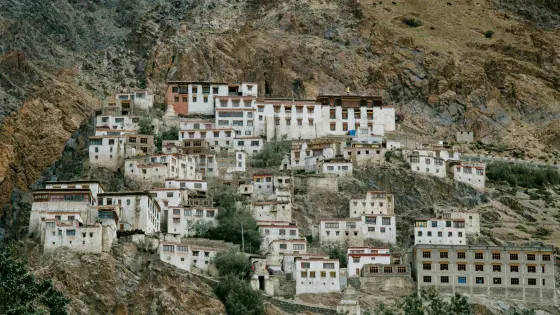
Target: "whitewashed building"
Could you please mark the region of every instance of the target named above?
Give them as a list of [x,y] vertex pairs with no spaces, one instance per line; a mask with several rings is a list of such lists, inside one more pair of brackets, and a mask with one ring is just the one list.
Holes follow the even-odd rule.
[[318,174],[332,174],[338,176],[351,176],[353,171],[353,166],[352,162],[342,158],[332,158],[334,159],[322,160],[317,161],[315,169]]
[[250,207],[254,217],[258,221],[274,221],[291,222],[291,202],[267,201],[253,201]]
[[272,255],[297,254],[307,254],[307,243],[305,239],[288,239],[290,240],[282,239],[277,240],[273,240],[269,245],[269,250],[268,252]]
[[441,213],[441,219],[450,219],[452,220],[457,219],[461,220],[461,219],[465,221],[465,231],[467,235],[480,235],[480,214],[476,212],[472,212],[450,211],[445,212]]
[[283,222],[261,221],[257,221],[258,229],[261,234],[263,238],[261,245],[261,252],[267,252],[272,241],[277,240],[297,240],[301,239],[297,225],[290,223]]
[[465,223],[464,219],[421,219],[416,219],[414,233],[415,245],[419,244],[450,245],[466,245],[466,236]]
[[127,192],[106,192],[98,195],[98,206],[111,205],[119,205],[122,209],[122,213],[119,214],[119,230],[133,230],[138,229],[148,233],[160,232],[161,209],[158,202],[149,192],[141,191],[131,191]]
[[290,273],[290,274],[294,272],[296,268],[295,266],[297,258],[298,259],[329,259],[329,255],[325,254],[313,254],[305,253],[307,254],[295,253],[286,253],[281,256],[281,260],[282,270],[285,273]]
[[76,180],[74,181],[49,181],[45,182],[45,189],[49,190],[64,189],[68,190],[75,189],[89,189],[91,193],[94,203],[97,199],[97,194],[105,192],[105,189],[99,181],[81,180]]
[[396,217],[393,215],[362,215],[361,217],[341,219],[321,219],[319,223],[319,238],[321,244],[337,243],[340,244],[348,244],[351,246],[363,246],[365,239],[374,239],[390,243],[396,243]]
[[96,222],[89,224],[82,219],[80,212],[49,212],[41,223],[42,229],[42,243],[44,251],[65,247],[71,250],[86,253],[94,253],[109,252],[113,242],[117,237],[116,233],[118,221],[118,216],[114,208],[98,209],[90,214],[96,216]]
[[360,271],[364,265],[369,264],[391,264],[391,256],[389,248],[365,247],[349,247],[347,250],[347,273],[348,277],[360,276]]
[[196,207],[170,207],[167,218],[167,225],[168,233],[175,234],[182,236],[193,236],[196,232],[194,228],[196,224],[207,224],[213,226],[216,224],[216,218],[218,214],[218,208]]
[[394,215],[394,195],[384,191],[369,191],[366,195],[365,199],[359,198],[351,198],[349,205],[349,217],[353,218],[356,217],[360,217],[363,215]]
[[468,162],[464,162],[462,161],[457,164],[452,165],[454,178],[455,180],[472,186],[478,189],[485,189],[486,173],[486,163]]
[[[132,132],[133,131],[138,131],[139,127],[140,116],[120,115],[101,115],[96,117],[96,127],[98,128],[106,134],[107,132],[124,131]],[[97,130],[96,131],[96,135],[98,135]]]
[[189,189],[193,190],[206,192],[208,189],[207,181],[201,180],[181,179],[171,178],[167,178],[165,181],[165,188],[170,188]]
[[414,150],[411,152],[407,152],[412,171],[423,174],[435,176],[442,178],[446,177],[446,161],[451,160],[460,160],[460,153],[455,151],[445,149],[435,148],[431,149]]
[[297,259],[295,265],[296,294],[309,293],[323,293],[338,292],[341,290],[340,285],[340,274],[339,261],[336,259],[330,259],[310,258],[308,259]]

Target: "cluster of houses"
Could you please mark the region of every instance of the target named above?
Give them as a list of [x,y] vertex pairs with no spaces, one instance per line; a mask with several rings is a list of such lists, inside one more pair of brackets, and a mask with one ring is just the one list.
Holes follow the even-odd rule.
[[[89,166],[113,169],[142,189],[135,191],[108,192],[97,181],[48,182],[44,189],[35,190],[29,232],[42,242],[45,250],[67,247],[77,251],[93,253],[108,252],[118,237],[138,242],[146,242],[157,248],[161,260],[187,271],[216,276],[213,257],[222,250],[239,250],[239,245],[192,237],[200,224],[215,224],[219,211],[208,194],[208,179],[216,177],[236,187],[239,194],[246,197],[262,238],[260,254],[249,257],[253,267],[252,287],[272,295],[279,294],[278,276],[294,282],[296,294],[338,292],[354,279],[403,279],[417,282],[418,289],[434,286],[444,293],[480,294],[502,298],[547,303],[555,303],[554,258],[551,248],[494,247],[469,245],[469,236],[480,234],[480,219],[477,213],[458,211],[436,213],[437,218],[417,218],[414,224],[413,248],[405,254],[391,253],[389,247],[397,242],[397,219],[394,194],[384,191],[370,191],[363,195],[350,197],[348,215],[344,218],[320,218],[310,234],[302,235],[292,216],[292,204],[296,178],[294,174],[313,174],[326,179],[352,175],[354,167],[383,164],[388,151],[398,150],[413,172],[443,178],[447,177],[480,189],[485,188],[485,164],[461,161],[459,152],[446,144],[409,148],[385,137],[396,129],[394,108],[384,104],[380,96],[322,95],[313,100],[275,99],[259,97],[255,83],[230,84],[214,82],[170,81],[165,97],[168,107],[164,117],[150,120],[151,132],[141,132],[140,123],[153,108],[154,98],[147,90],[118,94],[96,110],[96,131],[90,138]],[[277,139],[291,140],[291,149],[277,169],[263,171],[250,169],[251,155],[261,151],[267,142]],[[321,248],[331,244],[345,245],[347,266],[321,252]],[[174,125],[178,133],[175,140],[163,140],[158,151],[153,135]],[[456,136],[459,143],[472,141],[472,133],[461,133]],[[310,246],[308,236],[321,246]],[[372,240],[384,246],[368,246]]]

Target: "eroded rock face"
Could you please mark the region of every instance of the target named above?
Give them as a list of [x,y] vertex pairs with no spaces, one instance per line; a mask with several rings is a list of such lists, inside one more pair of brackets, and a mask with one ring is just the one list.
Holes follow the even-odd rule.
[[[519,154],[551,162],[558,158],[550,148],[557,138],[556,123],[560,118],[560,53],[555,43],[560,42],[560,30],[553,29],[545,31],[515,16],[501,13],[492,1],[465,1],[449,3],[433,0],[428,4],[405,1],[399,3],[337,0],[228,1],[123,1],[83,2],[57,0],[51,6],[31,0],[20,1],[15,5],[5,0],[0,0],[0,30],[7,35],[0,39],[0,99],[5,101],[0,116],[13,113],[0,127],[0,203],[6,203],[13,188],[28,189],[44,167],[57,159],[65,141],[87,115],[95,100],[123,89],[148,86],[157,96],[156,103],[163,103],[165,81],[185,79],[199,80],[254,81],[260,85],[260,94],[276,97],[313,97],[320,92],[339,93],[349,87],[354,94],[379,93],[405,117],[400,129],[411,134],[440,138],[455,134],[456,130],[475,130],[476,140],[504,144]],[[523,2],[539,6],[531,14],[554,15],[555,5],[549,1],[536,0]],[[411,14],[424,22],[422,26],[413,29],[400,21]],[[488,29],[495,31],[491,39],[483,36]],[[501,1],[503,5],[512,6],[515,1]]]
[[211,287],[195,276],[164,263],[155,255],[137,251],[134,243],[114,245],[112,254],[104,253],[100,255],[78,254],[61,249],[56,252],[33,256],[30,265],[37,277],[52,278],[56,287],[72,300],[68,308],[69,314],[202,314],[225,314],[224,307],[214,294]]

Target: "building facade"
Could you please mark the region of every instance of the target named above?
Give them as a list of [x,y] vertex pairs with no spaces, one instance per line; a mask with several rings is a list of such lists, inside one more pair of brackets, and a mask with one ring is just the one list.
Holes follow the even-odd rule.
[[464,162],[462,161],[452,166],[453,172],[454,180],[470,185],[478,189],[485,189],[486,171],[486,163],[468,162]]
[[360,276],[363,266],[367,264],[377,264],[386,265],[391,264],[391,256],[389,248],[365,247],[349,247],[347,250],[347,276],[350,277],[356,276]]
[[418,290],[434,286],[440,293],[447,294],[483,295],[496,299],[500,299],[539,303],[552,305],[557,303],[554,278],[555,272],[554,255],[552,248],[540,247],[492,246],[473,245],[469,246],[460,245],[456,246],[446,245],[416,245],[414,251],[413,275],[418,283]]
[[314,258],[304,259],[295,259],[295,268],[296,294],[309,293],[323,293],[338,292],[341,290],[340,285],[340,276],[339,259],[326,259]]
[[415,244],[434,244],[457,245],[467,245],[466,240],[465,220],[461,218],[455,219],[426,219],[420,218],[415,221],[414,233],[415,237]]

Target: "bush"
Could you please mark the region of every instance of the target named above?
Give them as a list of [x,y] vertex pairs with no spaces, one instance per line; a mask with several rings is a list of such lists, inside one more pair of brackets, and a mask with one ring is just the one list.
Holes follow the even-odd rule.
[[423,25],[423,22],[420,20],[415,18],[409,17],[407,17],[403,19],[403,23],[407,24],[409,26],[414,27],[418,27]]
[[494,35],[494,31],[490,30],[489,30],[484,33],[484,34],[486,38],[490,38]]
[[543,169],[539,168],[522,165],[518,165],[502,162],[489,163],[487,167],[487,179],[493,182],[505,182],[513,186],[519,186],[527,188],[541,188],[550,185],[552,186],[560,184],[560,174],[557,169],[547,168]]
[[0,314],[7,314],[11,315],[22,314],[42,314],[49,313],[55,315],[62,315],[67,314],[66,306],[71,300],[64,297],[64,295],[54,287],[52,281],[36,281],[33,273],[27,272],[27,267],[25,262],[17,261],[13,256],[12,250],[0,249]]
[[142,118],[141,118],[138,124],[139,126],[139,134],[146,135],[153,135],[154,133],[152,126],[152,119],[148,117],[144,117]]
[[345,249],[339,246],[330,246],[328,249],[329,258],[332,259],[338,259],[340,263],[340,268],[346,268],[347,266],[347,254]]
[[162,131],[161,138],[163,140],[179,140],[179,128],[176,126],[171,126],[170,128],[163,132]]
[[290,153],[291,147],[291,142],[284,139],[280,140],[276,140],[265,143],[261,151],[253,155],[252,162],[252,167],[259,167],[263,168],[276,166],[280,166],[283,158]]
[[245,282],[232,275],[229,275],[218,284],[215,289],[215,292],[218,297],[224,304],[229,315],[261,315],[265,314],[264,303],[263,305],[264,299],[262,295],[259,291],[253,289]]
[[232,275],[238,278],[248,278],[251,270],[251,265],[248,258],[245,254],[233,250],[231,251],[226,251],[217,253],[213,261],[219,273],[219,276],[227,276]]

